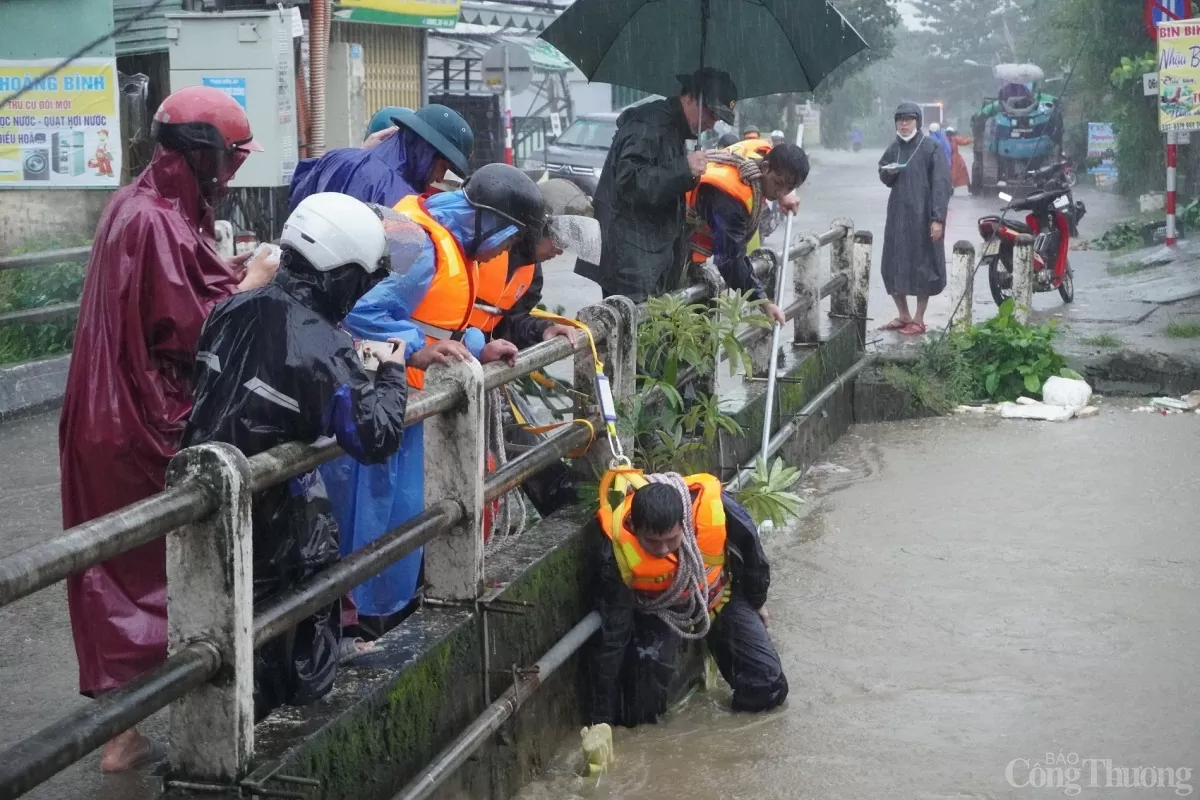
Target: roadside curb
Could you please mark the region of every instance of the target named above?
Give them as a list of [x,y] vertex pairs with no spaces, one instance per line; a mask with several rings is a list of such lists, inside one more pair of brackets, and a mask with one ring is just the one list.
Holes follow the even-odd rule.
[[1071,366],[1088,380],[1096,391],[1103,393],[1134,396],[1181,395],[1200,388],[1200,357],[1186,357],[1158,352],[1126,349],[1112,354],[1084,357],[1067,354]]
[[64,395],[70,358],[68,354],[0,368],[0,422],[6,422],[60,406]]

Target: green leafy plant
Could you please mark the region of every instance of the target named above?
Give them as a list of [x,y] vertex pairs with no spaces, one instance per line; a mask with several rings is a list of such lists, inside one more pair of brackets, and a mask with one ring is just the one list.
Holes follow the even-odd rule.
[[1164,330],[1164,334],[1169,338],[1185,339],[1200,338],[1200,323],[1188,323],[1173,321],[1168,324]]
[[779,527],[799,515],[804,500],[792,490],[803,475],[799,469],[786,465],[781,458],[776,458],[770,467],[761,457],[756,460],[750,479],[735,497],[745,508],[758,525],[769,519]]
[[977,382],[976,389],[979,395],[996,401],[1013,400],[1023,395],[1040,396],[1043,383],[1049,377],[1059,374],[1066,365],[1065,358],[1052,348],[1056,332],[1053,321],[1037,325],[1023,324],[1014,315],[1013,301],[1009,299],[1002,304],[997,315],[981,324],[952,333]]
[[[5,313],[77,301],[82,289],[85,265],[77,262],[63,262],[44,266],[0,271],[0,313]],[[14,363],[68,352],[72,346],[76,322],[74,316],[63,316],[60,321],[42,323],[23,323],[0,327],[0,363]],[[43,242],[15,250],[14,255],[59,248],[65,245],[59,242]]]
[[1123,340],[1111,333],[1105,333],[1090,337],[1083,338],[1079,341],[1086,346],[1097,347],[1103,349],[1115,349],[1120,347],[1124,344]]
[[1140,225],[1133,222],[1120,222],[1090,242],[1090,247],[1097,250],[1112,251],[1134,249],[1142,246],[1144,241]]

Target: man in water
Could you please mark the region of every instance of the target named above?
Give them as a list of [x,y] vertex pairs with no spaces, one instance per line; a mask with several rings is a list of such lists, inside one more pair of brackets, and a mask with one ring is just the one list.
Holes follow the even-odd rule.
[[[770,568],[755,525],[746,510],[722,489],[720,481],[712,475],[644,475],[632,469],[607,473],[600,487],[601,511],[583,532],[593,554],[593,600],[603,621],[590,654],[591,722],[631,726],[656,721],[667,709],[678,663],[680,639],[704,639],[721,673],[732,688],[732,710],[758,712],[776,709],[788,696],[788,684],[778,655],[767,632],[769,617],[765,606],[770,579]],[[608,490],[615,485],[626,492],[615,509],[608,506]]]

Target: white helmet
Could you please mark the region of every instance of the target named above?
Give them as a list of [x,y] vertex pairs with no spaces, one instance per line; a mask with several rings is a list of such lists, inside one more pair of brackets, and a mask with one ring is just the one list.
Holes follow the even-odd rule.
[[370,274],[383,267],[388,248],[381,217],[372,207],[350,196],[338,193],[324,192],[310,195],[301,201],[285,222],[280,239],[280,246],[292,248],[307,260],[316,271],[325,272],[350,264],[356,264]]
[[771,139],[782,143],[785,139],[785,133],[781,130],[774,130],[771,134]]
[[936,122],[931,122],[928,127],[928,129],[931,133],[935,133],[940,131],[940,124]]

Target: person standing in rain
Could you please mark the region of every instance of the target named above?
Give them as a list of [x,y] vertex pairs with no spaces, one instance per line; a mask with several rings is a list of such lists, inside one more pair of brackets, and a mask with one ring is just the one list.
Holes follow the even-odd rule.
[[718,119],[733,124],[738,89],[727,73],[709,68],[679,78],[682,88],[681,95],[628,108],[617,119],[617,129],[598,182],[594,205],[604,244],[598,265],[579,258],[574,272],[599,284],[605,296],[624,295],[637,302],[678,288],[685,265],[685,196],[698,182],[709,159],[706,151],[687,152],[687,141],[712,128]]
[[[265,259],[225,261],[215,250],[213,207],[249,153],[263,150],[253,139],[247,115],[236,101],[218,89],[193,86],[168,95],[155,114],[150,133],[157,146],[148,168],[114,195],[99,223],[87,269],[59,428],[63,526],[74,527],[163,491],[169,461],[179,448],[191,408],[197,343],[207,316],[217,303],[235,293],[263,286],[272,279],[277,264]],[[67,594],[82,694],[94,698],[126,684],[164,661],[167,654],[167,593],[165,539],[159,538],[67,578]],[[130,728],[105,744],[100,765],[105,772],[125,771],[163,758],[166,748]]]
[[[940,294],[946,285],[946,268],[944,247],[944,229],[951,189],[948,163],[939,145],[921,132],[921,113],[916,103],[900,103],[895,113],[896,138],[879,160],[879,178],[890,190],[881,263],[881,272],[886,290],[896,304],[899,316],[879,329],[899,332],[906,335],[920,335],[926,331],[924,319],[929,297]],[[908,296],[916,297],[916,314],[909,313]]]
[[[350,195],[361,201],[392,207],[403,197],[423,193],[433,184],[442,181],[448,169],[465,178],[473,145],[473,131],[459,114],[446,106],[434,104],[415,111],[399,108],[389,118],[398,131],[372,146],[336,149],[319,158],[302,160],[294,173],[289,195],[289,209],[295,209],[302,200],[312,194],[331,191]],[[372,126],[379,124],[377,113]],[[380,128],[376,135],[387,129]]]
[[958,188],[970,186],[970,175],[964,159],[960,151],[960,147],[973,144],[973,138],[959,136],[954,128],[947,127],[946,136],[951,148],[951,161],[950,166],[952,185],[952,192]]

